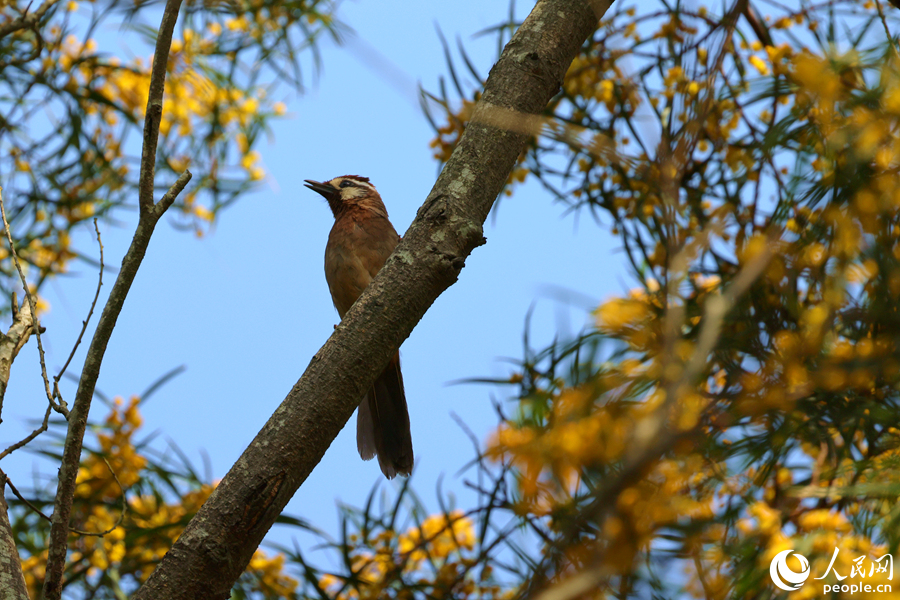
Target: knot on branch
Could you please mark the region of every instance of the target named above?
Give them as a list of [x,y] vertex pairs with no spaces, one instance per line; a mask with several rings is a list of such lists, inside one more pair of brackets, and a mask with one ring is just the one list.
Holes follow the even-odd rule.
[[442,251],[433,245],[429,250],[435,258],[440,268],[443,272],[443,275],[453,281],[456,281],[461,271],[465,266],[465,257],[455,253],[446,252]]
[[446,219],[446,194],[440,193],[428,197],[417,212],[416,219],[423,219],[435,225],[441,225]]
[[479,223],[468,220],[463,220],[455,229],[455,233],[465,257],[473,250],[478,247],[484,245],[487,241],[483,234],[483,227]]
[[438,243],[432,246],[430,250],[437,258],[442,268],[449,270],[451,276],[455,281],[465,264],[465,260],[473,249],[486,243],[481,226],[465,219],[455,227],[449,228],[452,241],[446,240],[445,230],[439,230],[433,234],[432,239]]

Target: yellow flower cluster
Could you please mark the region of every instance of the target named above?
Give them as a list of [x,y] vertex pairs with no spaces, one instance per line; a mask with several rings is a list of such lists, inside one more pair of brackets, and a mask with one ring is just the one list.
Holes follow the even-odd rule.
[[[134,395],[126,406],[121,398],[114,399],[115,408],[106,418],[103,426],[97,437],[99,444],[99,454],[90,454],[81,462],[76,481],[76,496],[80,498],[91,498],[107,501],[119,499],[123,495],[119,483],[126,489],[139,481],[141,472],[147,464],[146,458],[137,453],[133,444],[132,437],[144,422],[138,410],[140,399]],[[117,477],[119,484],[114,481]]]
[[[221,177],[234,177],[240,171],[245,181],[260,181],[265,175],[259,153],[250,149],[247,132],[255,132],[266,118],[285,115],[286,105],[272,101],[263,87],[243,89],[236,83],[227,81],[216,70],[215,61],[221,60],[222,25],[212,20],[202,30],[183,28],[171,47],[160,130],[160,147],[168,166],[179,174],[196,162],[193,172],[202,174],[201,186],[207,186]],[[149,92],[150,61],[137,58],[125,65],[117,58],[101,58],[95,40],[81,41],[70,35],[50,44],[41,64],[44,73],[60,71],[64,80],[62,87],[77,103],[87,117],[81,126],[89,131],[92,143],[83,149],[84,174],[65,191],[70,201],[56,203],[53,210],[70,224],[90,217],[99,203],[112,191],[121,190],[129,179],[134,179],[133,164],[121,146],[121,122],[138,123],[143,119]],[[272,18],[266,17],[267,10],[256,10],[254,18],[242,17],[231,21],[244,23],[243,31],[271,34],[280,28]],[[69,257],[64,246],[54,247],[46,240],[39,240],[57,256],[35,255],[42,268],[61,273]],[[196,203],[192,199],[181,206],[199,227],[213,219],[215,211]],[[22,157],[20,149],[11,150],[18,172],[31,173],[32,165]],[[238,155],[235,160],[226,164],[221,158],[232,152]],[[296,15],[280,15],[281,19],[296,20]],[[224,146],[234,150],[221,152]],[[229,25],[228,31],[238,31]]]
[[655,321],[660,314],[653,297],[648,297],[644,292],[635,290],[626,298],[613,298],[601,305],[595,311],[598,329],[603,332],[628,341],[629,345],[636,350],[650,350],[658,337]]
[[269,558],[263,550],[256,550],[246,571],[257,579],[259,591],[266,597],[288,598],[294,593],[298,585],[298,580],[284,574],[285,562],[285,556],[281,553]]
[[454,112],[450,110],[449,106],[444,107],[447,112],[448,119],[447,124],[439,128],[436,136],[430,143],[430,147],[434,149],[434,158],[442,162],[447,161],[461,138],[471,117],[477,102],[480,98],[480,93],[476,93],[474,100],[462,99],[460,108]]
[[[895,541],[897,466],[900,462],[900,432],[893,428],[900,374],[896,301],[900,293],[900,64],[893,36],[894,16],[872,2],[837,2],[862,23],[880,23],[874,44],[857,39],[836,42],[836,24],[821,32],[818,7],[780,7],[775,18],[750,12],[745,23],[711,17],[706,8],[632,12],[616,9],[570,67],[540,140],[527,159],[545,167],[531,173],[570,202],[612,216],[643,289],[602,303],[595,312],[597,335],[614,347],[613,358],[572,369],[573,383],[553,379],[571,367],[562,357],[548,372],[529,364],[509,381],[523,386],[518,414],[489,437],[486,454],[514,472],[516,513],[565,533],[575,519],[582,537],[570,547],[544,548],[564,555],[560,569],[596,568],[597,558],[640,581],[633,560],[642,552],[648,565],[663,554],[654,544],[659,541],[688,564],[687,593],[707,599],[759,594],[752,576],[765,573],[775,554],[790,547],[807,557],[816,576],[825,573],[834,555],[833,571],[846,576],[878,561]],[[433,144],[441,161],[449,156],[474,108],[467,98],[459,111],[450,111]],[[609,498],[602,497],[619,473],[661,436],[682,433]],[[762,272],[733,299],[741,276],[758,267]],[[808,585],[790,597],[819,597],[823,586]],[[599,496],[607,503],[595,513],[579,513]],[[802,26],[818,34],[784,31]],[[565,163],[569,170],[547,174]],[[759,563],[748,569],[747,555]]]
[[132,496],[128,500],[128,508],[126,527],[159,532],[154,535],[147,536],[138,544],[128,548],[126,558],[134,565],[141,565],[134,575],[142,581],[149,577],[157,564],[180,535],[191,516],[196,513],[212,492],[214,486],[206,485],[182,495],[176,502],[167,503],[155,495]]
[[564,81],[564,91],[570,95],[594,100],[603,104],[611,111],[621,104],[623,109],[632,113],[642,104],[635,82],[618,66],[618,61],[625,53],[620,51],[607,54],[602,53],[582,54],[575,57],[566,74]]
[[[874,543],[866,536],[854,534],[853,528],[843,513],[828,509],[817,509],[798,511],[799,515],[791,519],[795,535],[786,535],[784,531],[783,514],[763,502],[759,502],[748,507],[746,517],[738,523],[738,529],[743,536],[757,538],[762,541],[764,549],[758,556],[758,567],[761,572],[767,572],[772,561],[777,554],[786,550],[796,551],[809,561],[810,583],[792,594],[793,598],[808,599],[832,596],[823,593],[824,586],[843,583],[866,584],[872,586],[872,593],[863,592],[860,597],[875,598],[900,598],[900,590],[893,589],[889,592],[875,592],[876,585],[885,584],[892,587],[893,566],[889,546]],[[793,566],[797,571],[801,570],[799,564]],[[816,579],[821,579],[821,584],[814,584]]]
[[479,598],[505,599],[511,597],[511,592],[492,580],[490,569],[483,569],[478,578],[468,572],[477,562],[472,551],[476,546],[473,522],[459,510],[447,514],[430,515],[419,525],[399,534],[386,529],[362,539],[357,533],[350,536],[348,547],[353,577],[350,581],[333,574],[322,575],[319,582],[320,589],[338,599],[373,599],[394,596],[402,598],[411,597],[411,585],[420,590],[425,590],[430,597]]
[[487,455],[497,460],[506,460],[516,467],[519,474],[519,487],[522,494],[520,512],[547,516],[559,505],[567,502],[576,492],[581,482],[579,474],[585,468],[613,462],[621,457],[629,437],[633,417],[628,409],[617,406],[601,407],[591,410],[591,405],[595,399],[587,390],[574,389],[564,391],[554,399],[554,420],[548,427],[502,424],[487,443]]
[[48,552],[45,550],[38,555],[31,555],[22,559],[21,563],[27,590],[30,598],[39,598],[42,592],[43,583],[46,573],[45,567],[47,562]]
[[[160,130],[162,138],[172,136],[173,140],[193,135],[198,124],[214,120],[224,129],[223,134],[230,137],[236,134],[266,111],[279,114],[286,112],[282,103],[267,103],[264,90],[259,89],[248,92],[232,87],[222,87],[203,70],[204,62],[216,49],[216,28],[213,24],[201,33],[184,28],[181,38],[173,41],[169,57],[168,70]],[[143,118],[148,100],[150,65],[138,58],[125,68],[114,58],[106,63],[80,62],[77,68],[71,70],[70,86],[76,89],[88,89],[106,99],[110,104],[90,104],[87,108],[89,114],[95,111],[108,126],[117,124],[119,112],[124,112],[136,119]],[[240,163],[252,179],[260,179],[264,175],[258,163],[258,155],[251,155],[245,141],[240,149],[243,157]],[[62,49],[60,60],[63,65],[73,65],[82,53],[90,49],[71,39]],[[171,166],[177,170],[182,170],[190,166],[190,157],[171,158]],[[120,155],[118,147],[114,145],[107,161]]]
[[475,543],[473,525],[470,519],[457,510],[447,515],[432,515],[425,519],[420,527],[410,529],[405,533],[400,535],[398,541],[398,547],[401,554],[408,557],[409,561],[417,564],[429,558],[436,559],[445,559],[462,550],[472,550]]
[[20,258],[37,267],[42,274],[58,274],[67,272],[68,262],[77,255],[71,248],[69,235],[67,231],[59,230],[52,236],[48,238],[34,238],[24,247],[17,250]]
[[[214,485],[202,484],[187,491],[170,501],[149,488],[149,460],[138,452],[133,440],[143,421],[139,411],[140,399],[133,396],[127,404],[117,397],[112,410],[97,431],[98,450],[87,454],[78,472],[72,523],[76,529],[93,533],[105,533],[101,536],[82,535],[73,531],[69,543],[71,568],[84,571],[88,577],[97,577],[111,570],[120,578],[130,577],[138,582],[146,580],[181,533],[189,520],[199,509],[213,491]],[[270,556],[261,551],[256,551],[245,573],[255,589],[270,597],[287,597],[297,589],[298,581],[285,574],[285,557],[281,554]],[[46,557],[45,552],[24,558],[23,569],[29,589],[38,594],[43,578]],[[128,502],[123,520],[123,502]],[[144,490],[140,493],[132,493],[134,489]]]

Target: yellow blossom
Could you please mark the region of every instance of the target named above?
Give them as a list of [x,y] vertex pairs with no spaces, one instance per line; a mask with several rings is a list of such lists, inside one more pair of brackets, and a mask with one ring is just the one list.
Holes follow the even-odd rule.
[[753,67],[763,76],[767,75],[771,72],[767,64],[759,57],[755,55],[751,55],[748,60]]

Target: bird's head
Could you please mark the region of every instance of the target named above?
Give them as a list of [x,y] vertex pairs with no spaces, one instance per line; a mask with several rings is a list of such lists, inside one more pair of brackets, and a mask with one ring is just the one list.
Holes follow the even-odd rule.
[[305,180],[305,186],[323,196],[327,201],[336,219],[344,211],[349,208],[355,206],[368,210],[387,218],[387,212],[382,200],[374,185],[370,183],[368,178],[355,175],[346,175],[323,182],[319,182],[312,180]]

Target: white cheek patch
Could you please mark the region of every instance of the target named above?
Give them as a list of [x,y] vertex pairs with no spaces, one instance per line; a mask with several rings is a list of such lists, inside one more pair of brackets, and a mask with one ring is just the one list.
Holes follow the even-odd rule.
[[361,187],[352,186],[354,187],[348,187],[341,190],[341,194],[343,199],[352,199],[362,197],[368,194],[369,191]]

